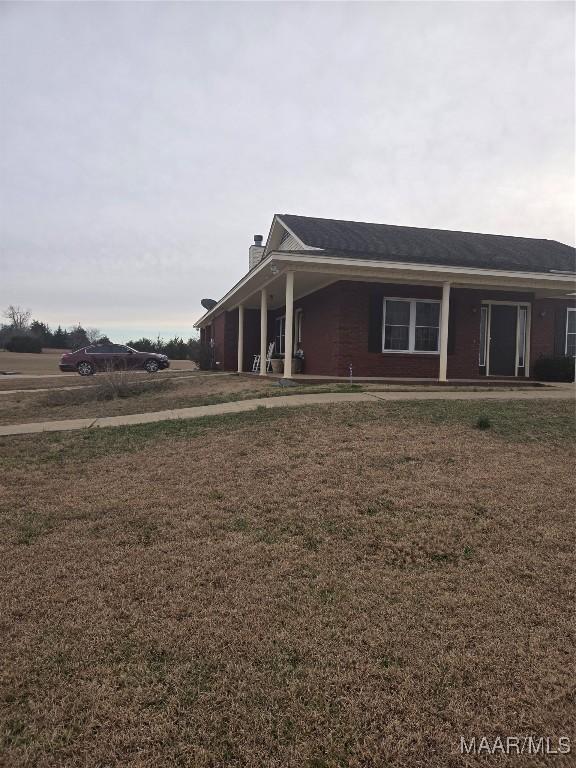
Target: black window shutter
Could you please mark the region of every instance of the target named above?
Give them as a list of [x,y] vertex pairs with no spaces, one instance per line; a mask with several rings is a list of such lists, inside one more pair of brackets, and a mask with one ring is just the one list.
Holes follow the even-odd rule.
[[554,354],[557,356],[565,356],[566,327],[567,317],[567,311],[565,307],[556,307],[555,311],[554,334]]
[[368,352],[382,352],[382,339],[383,307],[383,297],[381,293],[374,292],[370,294],[369,307],[369,320],[368,343]]
[[448,335],[447,354],[450,355],[454,354],[455,350],[456,306],[456,302],[452,301],[451,300],[449,308]]

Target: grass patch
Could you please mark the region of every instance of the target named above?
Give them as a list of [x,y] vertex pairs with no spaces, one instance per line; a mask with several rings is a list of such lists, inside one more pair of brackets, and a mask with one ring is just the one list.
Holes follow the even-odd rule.
[[153,381],[143,381],[140,376],[140,380],[120,380],[116,382],[103,381],[93,386],[79,387],[68,390],[55,390],[47,393],[41,398],[41,403],[49,408],[59,408],[63,406],[82,406],[90,403],[111,401],[117,399],[125,399],[166,392],[172,388],[173,384],[170,379],[164,379]]
[[[218,374],[181,374],[177,372],[163,372],[154,377],[131,371],[113,371],[85,379],[81,377],[64,378],[67,390],[60,390],[62,379],[44,379],[18,385],[14,382],[5,389],[0,400],[0,423],[9,424],[82,417],[89,418],[194,407],[259,398],[270,398],[306,394],[374,392],[378,390],[391,391],[409,391],[413,388],[401,385],[347,382],[319,384],[300,384],[290,387],[283,387],[266,378]],[[477,386],[441,388],[446,392],[452,389],[464,389],[475,391]],[[34,387],[52,389],[48,394],[34,391]],[[440,387],[431,384],[427,389],[437,391]],[[19,392],[19,386],[26,390]]]
[[[376,402],[296,409],[270,409],[210,418],[0,440],[0,553],[3,569],[0,609],[3,655],[0,728],[4,735],[2,761],[8,768],[159,765],[231,768],[242,766],[355,768],[365,766],[444,768],[454,762],[461,734],[504,732],[566,733],[572,721],[570,660],[574,649],[570,604],[574,584],[573,449],[564,423],[571,420],[572,403]],[[482,433],[473,426],[480,415],[489,417],[494,427]]]
[[386,404],[386,418],[411,421],[418,420],[426,424],[447,425],[477,425],[479,421],[490,423],[490,432],[497,436],[519,442],[532,442],[546,440],[574,440],[576,433],[575,407],[573,400],[548,400],[472,401],[458,400],[389,402]]
[[[463,425],[475,424],[480,418],[489,419],[493,435],[517,442],[532,442],[544,440],[574,440],[576,436],[573,402],[552,400],[535,403],[528,401],[403,401],[378,401],[367,403],[304,407],[297,410],[302,414],[339,414],[341,422],[352,428],[360,424],[378,421],[389,423]],[[266,408],[261,406],[252,411],[129,426],[110,427],[73,432],[51,433],[27,436],[0,437],[0,465],[7,468],[23,463],[62,463],[70,461],[79,461],[137,451],[152,443],[204,437],[213,430],[235,431],[250,426],[266,428],[295,414],[290,408]],[[404,463],[408,465],[415,463],[415,456],[407,453],[386,458],[383,462],[389,467]],[[448,456],[443,458],[448,465],[454,459]],[[378,510],[384,509],[385,502],[379,501]],[[379,456],[376,462],[383,463]]]
[[15,541],[17,545],[29,546],[46,533],[52,530],[52,523],[50,518],[31,513],[25,513],[16,523],[16,537]]
[[[0,454],[0,467],[9,467],[24,464],[62,464],[70,462],[81,462],[98,458],[139,451],[150,444],[186,440],[205,436],[213,430],[235,431],[248,426],[265,425],[286,417],[291,411],[287,408],[270,409],[258,408],[253,411],[183,420],[162,421],[139,425],[111,427],[73,432],[48,433],[18,438],[0,436],[0,448],[6,448]],[[220,497],[221,491],[212,492]]]

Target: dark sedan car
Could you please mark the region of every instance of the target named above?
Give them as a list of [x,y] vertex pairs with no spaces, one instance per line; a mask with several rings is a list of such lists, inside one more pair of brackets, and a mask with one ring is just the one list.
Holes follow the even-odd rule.
[[92,375],[98,371],[115,370],[141,369],[153,373],[169,367],[170,363],[166,355],[148,352],[142,352],[123,345],[113,344],[96,344],[62,355],[59,365],[61,371],[75,371],[84,376]]

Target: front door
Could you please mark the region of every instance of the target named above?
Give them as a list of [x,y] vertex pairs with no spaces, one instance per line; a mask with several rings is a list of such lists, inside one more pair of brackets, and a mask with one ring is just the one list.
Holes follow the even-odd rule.
[[489,375],[494,376],[516,376],[517,319],[518,315],[517,306],[492,304],[490,308],[490,340],[489,363]]

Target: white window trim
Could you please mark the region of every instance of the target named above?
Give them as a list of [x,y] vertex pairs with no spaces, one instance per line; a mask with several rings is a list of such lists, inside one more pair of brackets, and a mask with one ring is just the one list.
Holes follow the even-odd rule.
[[569,317],[571,312],[576,313],[576,308],[568,307],[566,314],[566,320],[565,343],[565,350],[564,352],[565,356],[568,356],[568,335],[573,336],[572,335],[576,336],[576,332],[568,332],[569,324]]
[[[431,299],[415,299],[390,296],[383,299],[382,338],[381,346],[383,354],[403,354],[433,356],[438,356],[440,353],[440,338],[441,316],[442,312],[440,307],[438,331],[438,346],[437,350],[415,350],[416,308],[416,303],[432,303],[441,305],[441,300]],[[402,301],[410,304],[409,331],[409,349],[395,350],[385,348],[386,308],[386,301]],[[433,327],[431,326],[417,326],[420,327]]]

